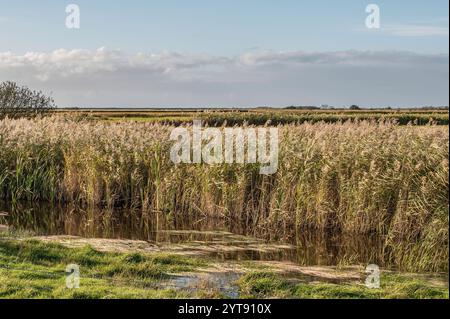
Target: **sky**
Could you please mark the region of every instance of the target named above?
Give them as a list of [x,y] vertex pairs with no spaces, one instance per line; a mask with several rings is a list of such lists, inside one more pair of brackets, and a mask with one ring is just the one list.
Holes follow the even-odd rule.
[[[0,0],[0,81],[10,80],[51,93],[60,107],[240,107],[306,105],[327,105],[342,106],[356,104],[367,107],[409,107],[429,105],[448,105],[449,65],[448,0],[373,0],[369,1],[357,0],[336,1],[330,0],[213,0],[167,1],[44,0],[40,1],[18,0],[10,1]],[[369,29],[366,25],[366,6],[372,3],[380,7],[380,29]],[[66,28],[66,6],[72,3],[80,7],[80,29]]]

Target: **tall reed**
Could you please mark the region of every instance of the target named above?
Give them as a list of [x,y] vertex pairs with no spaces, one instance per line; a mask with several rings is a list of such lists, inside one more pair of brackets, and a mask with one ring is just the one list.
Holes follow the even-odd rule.
[[24,200],[35,201],[68,202],[86,206],[121,207],[141,208],[144,214],[165,214],[174,224],[189,220],[194,222],[207,218],[222,218],[236,230],[243,229],[260,238],[292,241],[303,232],[313,229],[322,233],[339,234],[376,234],[385,236],[384,255],[387,261],[407,270],[448,270],[448,234],[449,216],[448,187],[449,147],[448,126],[400,126],[387,122],[304,123],[280,126],[279,170],[274,176],[260,176],[257,164],[224,164],[220,165],[184,164],[176,166],[169,159],[171,126],[147,123],[111,123],[99,121],[79,121],[59,116],[50,118],[29,120],[23,119],[0,121],[0,198],[14,201]]

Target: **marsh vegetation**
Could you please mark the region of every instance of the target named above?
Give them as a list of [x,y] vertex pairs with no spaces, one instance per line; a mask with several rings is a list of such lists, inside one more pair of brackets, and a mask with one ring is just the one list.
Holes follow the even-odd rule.
[[[359,116],[347,121],[274,121],[261,124],[278,126],[280,134],[279,166],[276,174],[269,176],[259,175],[259,164],[186,164],[174,165],[170,159],[170,133],[174,126],[163,120],[148,121],[108,120],[76,115],[59,114],[51,117],[28,119],[4,119],[0,121],[0,197],[9,216],[0,217],[0,224],[8,224],[11,229],[29,231],[37,235],[75,235],[85,237],[125,238],[157,243],[163,231],[223,231],[272,244],[293,246],[294,254],[276,252],[277,257],[243,258],[250,261],[269,260],[292,262],[298,265],[321,264],[330,266],[361,265],[376,262],[386,269],[419,272],[448,272],[448,224],[449,220],[448,179],[449,130],[445,120],[449,114],[440,113],[432,120],[419,112],[404,123],[386,116],[363,119]],[[298,290],[308,296],[331,296],[316,286],[313,291],[294,288],[280,279],[281,283],[262,296],[299,296]],[[266,280],[266,275],[259,274],[240,280],[241,288],[250,296],[259,295],[253,285]],[[216,117],[218,126],[242,123],[251,125],[244,114],[238,115],[240,121]],[[388,291],[375,295],[352,290],[347,296],[390,297]],[[242,258],[242,254],[229,254],[227,260]],[[45,214],[35,205],[48,205]],[[293,111],[279,116],[298,116]],[[419,114],[428,121],[414,120]],[[320,253],[331,258],[316,258]],[[189,237],[190,244],[199,242]],[[169,240],[167,246],[178,244]],[[366,244],[358,244],[358,237]],[[402,292],[399,296],[412,296]]]
[[86,119],[119,122],[129,121],[134,122],[162,123],[172,125],[179,125],[190,123],[194,120],[200,120],[209,126],[230,126],[247,124],[252,125],[265,125],[268,121],[271,125],[288,124],[317,123],[321,122],[328,123],[351,121],[376,120],[386,120],[403,125],[410,123],[417,125],[424,125],[432,123],[440,125],[448,125],[449,121],[448,108],[410,109],[361,109],[357,110],[345,109],[291,108],[284,109],[262,108],[255,109],[195,109],[190,110],[182,109],[167,110],[131,109],[122,110],[118,109],[92,109],[88,110],[76,109],[71,110],[63,109],[57,110],[56,114],[73,115]]
[[[448,278],[444,275],[426,276],[388,272],[382,274],[382,288],[377,290],[370,289],[364,286],[364,274],[362,269],[331,268],[301,268],[288,271],[275,265],[253,262],[216,263],[197,257],[185,257],[166,253],[102,252],[87,246],[76,248],[70,248],[54,243],[45,243],[34,240],[20,241],[0,240],[0,298],[65,298],[88,299],[121,298],[345,298],[370,298],[374,299],[387,298],[448,298]],[[67,289],[65,285],[66,273],[65,268],[68,263],[77,263],[81,268],[80,289]]]

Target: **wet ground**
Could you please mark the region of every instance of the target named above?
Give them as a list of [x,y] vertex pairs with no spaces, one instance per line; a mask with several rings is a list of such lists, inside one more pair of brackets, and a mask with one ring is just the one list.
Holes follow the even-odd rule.
[[71,206],[55,206],[43,204],[15,204],[0,202],[0,229],[13,231],[41,237],[56,236],[76,236],[81,244],[84,239],[95,239],[99,246],[108,247],[114,240],[115,246],[128,246],[127,241],[144,245],[146,250],[164,250],[177,253],[209,256],[222,261],[235,261],[249,260],[290,262],[305,266],[332,266],[349,262],[366,264],[373,263],[382,265],[383,239],[376,236],[331,236],[306,232],[286,241],[273,241],[257,238],[248,230],[222,220],[212,220],[190,221],[169,220],[164,216],[149,216],[138,210],[84,210]]
[[[229,298],[239,298],[238,280],[247,273],[257,270],[274,272],[291,283],[322,283],[364,285],[364,281],[367,276],[364,265],[373,263],[380,264],[382,249],[382,239],[375,237],[326,237],[308,233],[299,235],[295,240],[288,242],[274,242],[254,237],[241,230],[237,231],[220,221],[175,223],[153,216],[143,216],[135,211],[115,210],[86,211],[70,207],[57,207],[46,205],[15,205],[0,203],[0,233],[7,237],[19,233],[18,240],[32,238],[47,242],[57,243],[74,248],[90,245],[96,250],[110,252],[164,253],[188,256],[203,257],[213,262],[213,266],[190,273],[172,274],[171,278],[156,284],[156,288],[171,288],[188,292],[203,291],[217,293]],[[448,288],[448,276],[440,274],[428,274],[422,275],[412,274],[416,277],[420,276],[432,286]],[[383,272],[390,272],[389,267],[383,267]],[[360,266],[342,267],[347,264]]]

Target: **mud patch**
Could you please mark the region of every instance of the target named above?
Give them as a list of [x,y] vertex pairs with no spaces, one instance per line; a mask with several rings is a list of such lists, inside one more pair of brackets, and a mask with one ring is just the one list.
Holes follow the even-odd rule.
[[[220,233],[220,237],[216,237],[205,241],[197,240],[185,241],[177,243],[168,242],[166,243],[154,243],[136,240],[114,239],[99,239],[85,238],[73,236],[40,236],[31,238],[49,242],[58,243],[68,247],[76,248],[88,245],[99,251],[112,252],[139,252],[144,253],[163,252],[188,256],[202,256],[211,258],[222,261],[263,260],[288,260],[289,257],[295,250],[293,246],[289,245],[266,243],[262,241],[248,237],[229,234]],[[197,238],[205,235],[198,232],[191,235]]]

